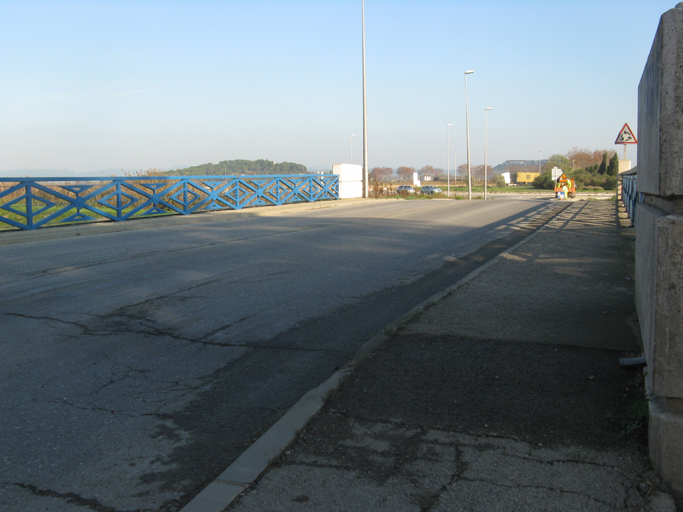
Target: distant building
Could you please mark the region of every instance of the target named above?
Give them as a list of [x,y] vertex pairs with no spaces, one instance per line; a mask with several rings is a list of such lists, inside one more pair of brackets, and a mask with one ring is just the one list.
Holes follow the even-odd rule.
[[529,184],[533,183],[534,179],[540,175],[538,172],[518,172],[517,175],[516,182],[519,184]]
[[427,174],[423,175],[422,176],[422,181],[432,181],[433,179],[434,178],[430,175],[425,175]]

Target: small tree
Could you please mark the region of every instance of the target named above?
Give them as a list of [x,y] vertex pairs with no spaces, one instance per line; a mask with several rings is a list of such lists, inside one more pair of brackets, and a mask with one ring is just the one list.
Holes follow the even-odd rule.
[[383,167],[375,167],[370,171],[370,175],[374,177],[380,181],[387,181],[393,172],[393,168]]
[[464,163],[457,167],[457,172],[455,173],[456,179],[457,180],[458,175],[462,180],[467,180],[467,165],[468,164]]
[[471,168],[470,168],[473,180],[478,181],[483,181],[484,179],[484,166],[482,165],[479,165],[475,166],[471,166]]
[[376,175],[371,175],[369,182],[373,197],[377,198],[381,197],[385,195],[385,190],[381,183]]
[[402,181],[408,181],[412,180],[412,176],[415,171],[414,167],[402,166],[397,169],[397,173],[399,177]]
[[547,161],[543,166],[543,170],[552,170],[555,166],[562,170],[565,174],[572,171],[572,165],[571,160],[567,157],[563,155],[557,154],[553,154]]
[[421,178],[425,175],[429,175],[433,177],[435,169],[431,165],[427,165],[423,167],[418,171],[418,172]]
[[607,153],[603,153],[602,161],[598,169],[598,174],[603,175],[605,175],[607,171],[608,165],[608,160]]
[[610,176],[617,176],[619,171],[619,160],[617,154],[615,153],[610,160],[607,170],[607,174]]

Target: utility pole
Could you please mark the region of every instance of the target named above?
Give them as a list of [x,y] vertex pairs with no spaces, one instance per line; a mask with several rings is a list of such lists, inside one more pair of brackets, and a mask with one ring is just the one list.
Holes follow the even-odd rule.
[[366,90],[366,69],[365,46],[365,25],[364,4],[364,0],[362,2],[362,71],[363,93],[363,174],[364,192],[363,194],[365,198],[369,198],[368,167],[368,155],[367,132],[367,113]]

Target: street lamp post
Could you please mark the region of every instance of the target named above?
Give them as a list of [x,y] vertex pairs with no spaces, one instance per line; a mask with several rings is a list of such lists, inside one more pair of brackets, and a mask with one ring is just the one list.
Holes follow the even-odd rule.
[[[457,188],[457,149],[454,149],[454,187]],[[456,198],[457,196],[457,192],[458,191],[454,192]]]
[[542,152],[542,150],[539,150],[539,177],[541,173]]
[[350,163],[353,164],[353,138],[355,135],[356,134],[351,134],[350,137]]
[[362,2],[362,68],[363,96],[363,171],[364,193],[364,198],[369,198],[368,181],[368,158],[367,135],[367,113],[366,90],[366,69],[365,46],[365,25],[364,4],[364,0]]
[[452,124],[447,124],[447,197],[450,197],[450,144],[449,129]]
[[472,200],[471,179],[470,148],[469,127],[468,107],[467,84],[467,75],[474,73],[473,69],[465,72],[466,106],[466,128],[467,150],[467,158],[468,180],[468,199]]
[[484,200],[488,199],[487,198],[487,112],[493,108],[487,107],[485,110],[485,149],[484,172]]

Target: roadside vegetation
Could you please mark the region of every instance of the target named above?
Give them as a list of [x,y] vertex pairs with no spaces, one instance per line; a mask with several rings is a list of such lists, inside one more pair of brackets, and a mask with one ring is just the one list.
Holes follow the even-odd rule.
[[[533,186],[539,189],[554,189],[555,184],[551,176],[551,170],[555,167],[559,168],[570,178],[576,180],[577,191],[588,191],[615,190],[618,182],[618,174],[619,160],[616,152],[605,150],[593,150],[574,148],[565,155],[553,154],[542,168],[542,174],[534,179]],[[582,167],[577,168],[577,162],[581,163]]]
[[[472,192],[479,194],[484,192],[484,179],[487,179],[487,191],[494,193],[506,192],[523,193],[535,193],[554,190],[555,184],[551,176],[551,170],[556,167],[570,178],[575,180],[578,192],[598,192],[617,189],[619,160],[616,152],[611,150],[591,149],[574,147],[564,155],[556,154],[543,161],[507,161],[506,164],[515,162],[515,164],[503,168],[511,177],[512,184],[507,186],[502,175],[501,166],[497,166],[496,174],[490,165],[485,170],[483,165],[470,165],[469,171],[472,178]],[[429,185],[441,188],[444,194],[427,195],[422,198],[439,198],[448,196],[449,182],[451,195],[457,198],[463,193],[467,193],[467,179],[468,169],[466,163],[460,165],[448,176],[446,170],[428,165],[418,169],[408,166],[397,167],[395,174],[391,167],[376,167],[370,170],[370,188],[374,197],[382,197],[393,196],[396,189],[402,185],[412,185],[414,173],[417,173],[423,186]],[[517,183],[518,174],[531,174],[534,178],[532,183]],[[414,194],[405,197],[420,197],[420,186]]]

